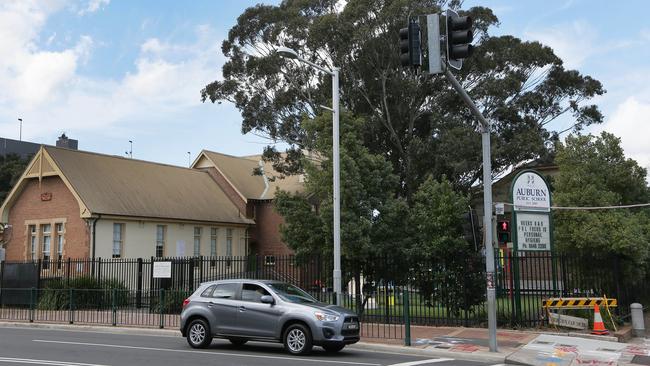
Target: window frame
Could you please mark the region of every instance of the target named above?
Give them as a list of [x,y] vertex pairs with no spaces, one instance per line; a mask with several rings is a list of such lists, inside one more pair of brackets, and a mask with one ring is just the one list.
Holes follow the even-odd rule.
[[203,232],[202,227],[196,226],[194,227],[193,246],[193,257],[197,257],[201,256],[201,240]]
[[29,225],[28,226],[30,249],[31,260],[33,261],[37,260],[37,255],[39,247],[40,247],[38,237],[37,225],[33,224]]
[[232,257],[233,255],[233,229],[231,228],[227,228],[226,231],[226,256],[228,257]]
[[42,269],[49,269],[49,263],[51,259],[52,243],[52,224],[48,223],[40,224],[41,244],[41,254],[40,258],[42,259]]
[[[122,223],[118,223],[114,222],[113,225],[113,238],[111,252],[112,258],[122,258],[124,249],[124,241],[126,224]],[[116,239],[116,228],[119,227],[119,239]],[[116,243],[119,243],[118,248],[118,252],[116,255],[115,251],[116,247]]]
[[[156,237],[155,246],[154,251],[155,249],[155,257],[159,258],[163,258],[165,255],[165,249],[167,229],[167,225],[156,225]],[[160,231],[158,230],[163,229]],[[159,252],[160,249],[160,254]]]

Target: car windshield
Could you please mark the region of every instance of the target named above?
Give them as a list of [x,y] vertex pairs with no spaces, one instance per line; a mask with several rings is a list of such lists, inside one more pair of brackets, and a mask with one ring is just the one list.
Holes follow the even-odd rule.
[[279,296],[286,301],[294,303],[314,303],[319,302],[307,293],[301,289],[297,287],[290,284],[284,283],[270,283],[269,285],[276,293]]

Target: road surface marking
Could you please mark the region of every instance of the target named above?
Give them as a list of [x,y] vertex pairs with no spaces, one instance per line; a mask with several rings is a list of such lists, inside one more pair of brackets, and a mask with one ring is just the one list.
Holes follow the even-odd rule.
[[214,352],[193,350],[182,350],[146,347],[120,345],[102,344],[79,342],[60,341],[48,340],[41,340],[35,339],[34,342],[46,343],[63,344],[89,346],[131,349],[155,351],[172,352],[197,354],[220,355],[235,357],[241,357],[284,360],[303,363],[308,362],[340,364],[374,366],[381,366],[381,364],[371,363],[340,361],[301,358],[295,357],[285,357],[262,355],[257,355],[237,353]]
[[453,361],[455,359],[445,358],[440,358],[436,359],[432,359],[415,361],[407,362],[396,364],[389,365],[392,366],[408,366],[423,365],[432,363],[436,363],[449,361]]
[[5,357],[0,357],[0,362],[13,363],[39,364],[42,365],[65,366],[105,366],[107,365],[102,365],[82,363],[71,362],[61,361],[45,360],[31,359],[13,358]]

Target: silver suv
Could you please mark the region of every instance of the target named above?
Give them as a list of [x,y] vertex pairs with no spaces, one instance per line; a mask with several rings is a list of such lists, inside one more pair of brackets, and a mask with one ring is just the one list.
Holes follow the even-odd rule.
[[359,320],[356,314],[342,307],[321,303],[299,288],[290,284],[276,281],[246,280],[222,280],[202,284],[189,298],[184,301],[180,327],[181,332],[191,347],[204,348],[208,346],[214,337],[225,338],[235,345],[242,345],[249,340],[275,342],[283,343],[287,351],[293,354],[305,354],[310,352],[313,345],[321,346],[328,352],[338,352],[347,345],[359,342]]

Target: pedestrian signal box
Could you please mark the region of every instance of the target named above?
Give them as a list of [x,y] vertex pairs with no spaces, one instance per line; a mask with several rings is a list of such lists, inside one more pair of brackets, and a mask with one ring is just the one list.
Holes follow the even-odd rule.
[[510,236],[511,230],[510,225],[510,221],[508,220],[498,220],[497,223],[497,234],[498,242],[501,243],[507,243],[511,241]]

